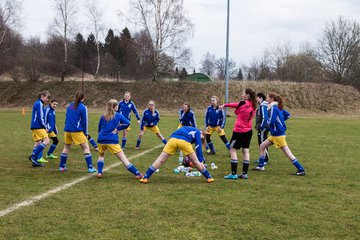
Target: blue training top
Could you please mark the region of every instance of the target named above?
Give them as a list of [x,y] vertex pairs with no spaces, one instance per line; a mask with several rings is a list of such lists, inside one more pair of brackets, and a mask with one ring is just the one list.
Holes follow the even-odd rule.
[[209,127],[207,126],[214,127],[219,126],[223,129],[225,127],[226,119],[225,111],[219,109],[218,107],[214,108],[214,107],[210,105],[207,109],[205,115],[205,127]]
[[66,111],[65,124],[64,131],[67,132],[84,132],[85,135],[88,135],[88,113],[87,108],[81,101],[75,110],[74,103],[75,102],[71,102]]
[[119,131],[123,130],[129,127],[131,122],[122,115],[116,112],[114,116],[111,120],[107,121],[104,115],[102,115],[99,121],[98,128],[98,143],[103,144],[118,144],[119,142],[118,134],[112,132],[116,129]]
[[58,131],[56,125],[56,116],[55,109],[52,108],[50,104],[49,105],[45,110],[45,114],[46,128],[47,129],[49,133],[54,132],[56,134],[58,134]]
[[32,111],[32,117],[30,129],[46,129],[46,125],[44,111],[43,101],[40,99],[39,99],[34,103]]
[[282,136],[287,134],[285,133],[287,128],[285,122],[285,120],[289,119],[291,116],[289,112],[285,110],[280,110],[277,105],[275,105],[270,108],[270,116],[268,122],[268,124],[269,130],[272,136]]
[[160,115],[158,111],[156,110],[155,109],[154,113],[149,109],[145,109],[147,110],[144,110],[141,121],[140,129],[143,130],[144,130],[144,126],[149,127],[153,127],[157,125],[160,119]]
[[182,124],[184,126],[192,126],[196,128],[196,121],[194,112],[191,110],[185,113],[183,109],[180,109],[179,112],[179,118],[180,124]]
[[183,140],[188,142],[192,144],[195,143],[195,148],[196,154],[200,162],[203,162],[204,160],[203,154],[202,151],[201,132],[196,128],[188,126],[184,126],[184,127],[178,129],[174,132],[172,134],[170,137],[170,138],[174,138]]
[[131,118],[131,110],[134,113],[137,120],[140,120],[140,116],[139,115],[136,107],[134,103],[130,99],[129,102],[125,102],[125,100],[123,100],[119,102],[118,109],[118,113],[122,114],[126,119],[130,120]]

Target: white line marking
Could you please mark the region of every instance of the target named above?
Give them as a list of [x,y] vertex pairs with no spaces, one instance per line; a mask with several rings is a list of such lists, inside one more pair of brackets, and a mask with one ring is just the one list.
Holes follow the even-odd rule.
[[[46,192],[37,196],[31,198],[27,200],[25,200],[10,207],[0,211],[0,217],[1,217],[5,216],[14,211],[22,207],[28,206],[33,204],[45,198],[47,198],[57,193],[67,189],[79,183],[92,177],[94,177],[95,173],[94,174],[90,174],[84,177],[82,177],[53,189]],[[127,159],[131,160],[134,158],[136,158],[148,153],[165,145],[161,144],[160,145],[133,156],[132,156]],[[103,171],[107,171],[118,166],[122,164],[122,162],[117,162],[104,169]]]

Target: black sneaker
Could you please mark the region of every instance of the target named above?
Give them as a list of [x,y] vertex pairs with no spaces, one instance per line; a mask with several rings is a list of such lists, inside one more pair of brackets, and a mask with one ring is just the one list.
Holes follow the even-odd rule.
[[296,175],[299,176],[305,176],[306,175],[305,170],[300,170],[296,172]]
[[215,155],[217,153],[214,151],[210,151],[206,153],[209,155]]
[[40,163],[35,159],[31,156],[28,157],[28,158],[32,163],[33,167],[39,167],[43,165]]

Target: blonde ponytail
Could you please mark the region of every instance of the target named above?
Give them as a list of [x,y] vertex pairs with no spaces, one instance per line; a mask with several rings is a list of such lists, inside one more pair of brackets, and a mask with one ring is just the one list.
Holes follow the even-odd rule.
[[114,118],[115,114],[115,109],[117,105],[118,107],[118,101],[114,99],[112,99],[108,101],[106,106],[106,110],[104,114],[103,114],[106,120],[109,121]]

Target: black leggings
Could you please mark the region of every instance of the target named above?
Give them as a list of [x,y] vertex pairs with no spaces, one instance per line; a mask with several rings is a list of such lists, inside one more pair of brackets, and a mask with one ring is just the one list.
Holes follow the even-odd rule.
[[59,141],[57,137],[51,137],[51,138],[53,142],[52,144],[56,145],[60,142]]
[[[225,143],[223,144],[227,144],[228,141],[227,140],[225,135],[221,136],[220,135],[221,140]],[[210,134],[206,134],[206,142],[209,143],[211,142],[211,138],[210,140],[211,135]]]

